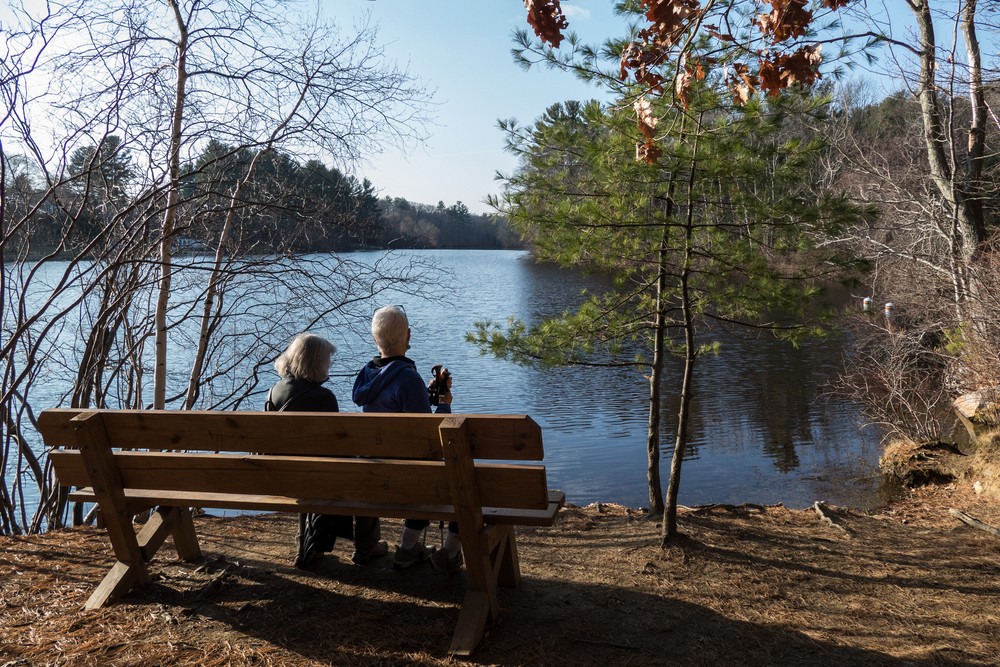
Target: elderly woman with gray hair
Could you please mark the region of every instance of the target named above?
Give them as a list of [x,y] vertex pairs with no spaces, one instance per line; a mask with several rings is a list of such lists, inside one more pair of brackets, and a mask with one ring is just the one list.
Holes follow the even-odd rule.
[[[270,390],[265,405],[265,411],[340,411],[335,394],[322,384],[327,380],[335,346],[324,338],[310,333],[302,333],[294,338],[288,347],[276,360],[274,366],[281,378]],[[359,517],[312,514],[301,514],[297,539],[297,552],[294,563],[297,568],[306,568],[318,561],[324,553],[332,551],[338,536],[354,540],[355,548],[352,560],[359,565],[385,555],[388,550],[387,543],[380,540],[380,526],[378,517]]]

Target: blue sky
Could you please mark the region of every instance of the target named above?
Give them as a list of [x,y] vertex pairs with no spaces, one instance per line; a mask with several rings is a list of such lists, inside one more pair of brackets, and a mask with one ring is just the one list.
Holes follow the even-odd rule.
[[[474,212],[490,212],[483,199],[498,192],[500,184],[493,178],[497,170],[508,173],[515,167],[515,159],[503,151],[503,135],[497,127],[498,118],[515,118],[523,124],[531,123],[553,103],[573,99],[581,100],[600,96],[600,91],[575,79],[572,75],[537,67],[525,73],[510,57],[513,30],[528,28],[522,0],[341,0],[325,5],[328,15],[348,29],[356,18],[369,11],[390,58],[428,86],[438,104],[431,138],[423,145],[388,150],[370,157],[370,164],[360,167],[356,175],[369,178],[382,196],[403,197],[412,202],[450,205],[460,200]],[[624,21],[613,13],[614,0],[578,0],[561,4],[573,31],[591,45],[625,33]],[[872,12],[893,15],[894,32],[904,35],[911,18],[900,0],[873,0],[867,4]],[[874,82],[879,95],[899,84],[889,79]],[[860,68],[852,77],[874,76]],[[875,73],[886,65],[883,59]]]
[[[500,189],[493,177],[497,169],[509,173],[516,161],[503,151],[503,135],[497,127],[498,118],[515,118],[522,123],[532,123],[551,104],[569,99],[589,99],[599,93],[568,74],[537,68],[525,73],[510,57],[513,30],[528,27],[522,0],[342,0],[327,6],[329,15],[349,29],[354,18],[369,10],[389,56],[435,92],[437,124],[430,128],[432,136],[424,145],[401,150],[390,150],[371,158],[372,165],[359,169],[358,176],[368,177],[384,196],[403,197],[412,202],[450,205],[460,200],[474,212],[489,212],[483,200]],[[611,0],[580,1],[562,4],[574,30],[589,43],[623,33],[623,20],[613,15]]]

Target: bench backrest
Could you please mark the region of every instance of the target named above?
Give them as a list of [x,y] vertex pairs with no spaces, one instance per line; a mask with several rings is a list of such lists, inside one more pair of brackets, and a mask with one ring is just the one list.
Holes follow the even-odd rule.
[[543,465],[502,463],[543,460],[541,428],[527,415],[453,415],[271,412],[164,411],[52,409],[41,412],[39,426],[61,485],[90,486],[93,472],[80,450],[89,447],[114,451],[114,474],[124,489],[231,494],[265,494],[295,498],[408,505],[450,504],[452,495],[442,447],[442,437],[462,439],[461,447],[471,453],[472,463],[482,506],[496,508],[545,509],[550,502]]

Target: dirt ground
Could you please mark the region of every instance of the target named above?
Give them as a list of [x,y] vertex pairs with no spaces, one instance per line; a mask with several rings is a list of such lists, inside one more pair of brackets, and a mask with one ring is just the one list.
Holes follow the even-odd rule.
[[[451,664],[600,666],[647,665],[996,665],[1000,660],[1000,538],[962,523],[947,512],[953,506],[993,526],[1000,526],[1000,512],[962,484],[914,491],[898,505],[870,514],[832,508],[832,526],[812,510],[723,506],[683,509],[679,521],[686,538],[667,550],[659,548],[658,524],[620,506],[567,507],[553,528],[519,530],[522,586],[500,592],[501,615],[470,660],[451,659],[445,654],[465,589],[465,574],[445,575],[423,565],[406,572],[394,572],[388,558],[366,566],[352,565],[347,543],[309,572],[291,568],[296,521],[290,515],[195,519],[206,560],[198,565],[177,562],[168,543],[150,566],[155,582],[107,609],[86,612],[80,608],[111,564],[110,549],[103,531],[88,528],[0,540],[0,667],[35,665],[447,665]],[[394,521],[383,528],[389,540],[399,535]],[[436,526],[427,534],[430,542],[440,538]]]

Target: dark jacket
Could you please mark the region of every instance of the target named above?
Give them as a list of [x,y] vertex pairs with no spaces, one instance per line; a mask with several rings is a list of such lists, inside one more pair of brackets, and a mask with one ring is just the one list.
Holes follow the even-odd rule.
[[[265,405],[265,411],[281,411],[283,407],[285,412],[339,412],[339,406],[335,394],[320,383],[296,378],[282,378],[269,392]],[[349,516],[305,514],[302,518],[300,533],[304,530],[303,524],[310,524],[316,547],[320,553],[332,551],[337,537],[354,539],[354,518]],[[365,521],[374,521],[377,529],[378,519],[365,518]]]
[[[405,356],[386,358],[376,357],[358,372],[352,394],[353,401],[362,408],[364,412],[395,412],[428,413],[432,412],[427,388],[417,370],[414,362]],[[436,412],[443,413],[451,413],[450,405],[441,405]]]
[[339,412],[338,402],[333,392],[319,383],[297,378],[283,378],[270,389],[265,407],[266,411],[280,411],[283,407],[287,411],[294,411],[301,412],[306,411]]

